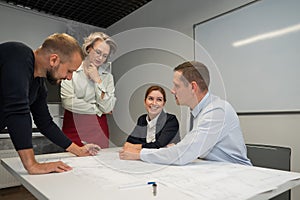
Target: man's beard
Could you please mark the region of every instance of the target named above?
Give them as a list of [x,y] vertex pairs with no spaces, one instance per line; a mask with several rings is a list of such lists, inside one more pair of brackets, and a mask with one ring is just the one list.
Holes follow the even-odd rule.
[[46,74],[48,82],[52,85],[58,85],[58,79],[55,78],[53,74],[54,73],[50,73],[53,71],[47,71],[47,74]]

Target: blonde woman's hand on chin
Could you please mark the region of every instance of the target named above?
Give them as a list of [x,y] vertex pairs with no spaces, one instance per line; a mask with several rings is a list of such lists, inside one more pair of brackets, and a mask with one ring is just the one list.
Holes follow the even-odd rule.
[[91,63],[87,69],[87,72],[90,79],[96,83],[101,83],[102,81],[98,72],[98,68],[92,64]]

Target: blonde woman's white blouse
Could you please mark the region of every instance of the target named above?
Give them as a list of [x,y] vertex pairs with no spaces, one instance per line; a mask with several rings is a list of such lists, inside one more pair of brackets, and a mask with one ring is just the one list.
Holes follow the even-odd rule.
[[[74,73],[73,71],[73,76],[71,80],[63,80],[61,83],[61,94],[62,106],[66,109],[74,113],[83,114],[96,114],[100,116],[105,113],[112,111],[115,105],[116,99],[114,92],[115,92],[114,81],[112,74],[106,71],[104,71],[100,66],[98,70],[102,82],[99,84],[94,82],[88,78],[84,72],[82,64]],[[104,92],[105,94],[103,99],[101,99],[101,93]]]

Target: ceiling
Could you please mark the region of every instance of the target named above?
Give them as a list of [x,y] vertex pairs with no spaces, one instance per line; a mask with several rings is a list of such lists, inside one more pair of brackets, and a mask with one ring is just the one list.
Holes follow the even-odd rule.
[[74,0],[70,1],[66,0],[7,0],[9,1],[0,0],[0,1],[8,3],[8,4],[17,6],[47,14],[56,16],[83,23],[103,28],[106,28],[123,18],[152,0]]

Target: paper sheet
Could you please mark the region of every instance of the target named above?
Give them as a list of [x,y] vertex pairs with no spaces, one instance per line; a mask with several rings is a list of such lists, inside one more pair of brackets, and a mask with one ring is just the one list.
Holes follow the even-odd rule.
[[[184,166],[171,166],[151,164],[139,161],[135,161],[119,160],[118,151],[111,151],[109,152],[100,152],[97,156],[60,158],[56,159],[64,162],[73,167],[72,173],[83,181],[90,184],[96,185],[100,187],[113,187],[117,188],[123,185],[135,183],[147,183],[147,181],[155,181],[171,188],[175,188],[197,199],[214,200],[225,199],[229,200],[242,199],[247,199],[261,193],[275,189],[281,184],[294,179],[300,179],[300,173],[295,173],[269,169],[223,163],[200,161]],[[47,161],[52,161],[48,159]]]

